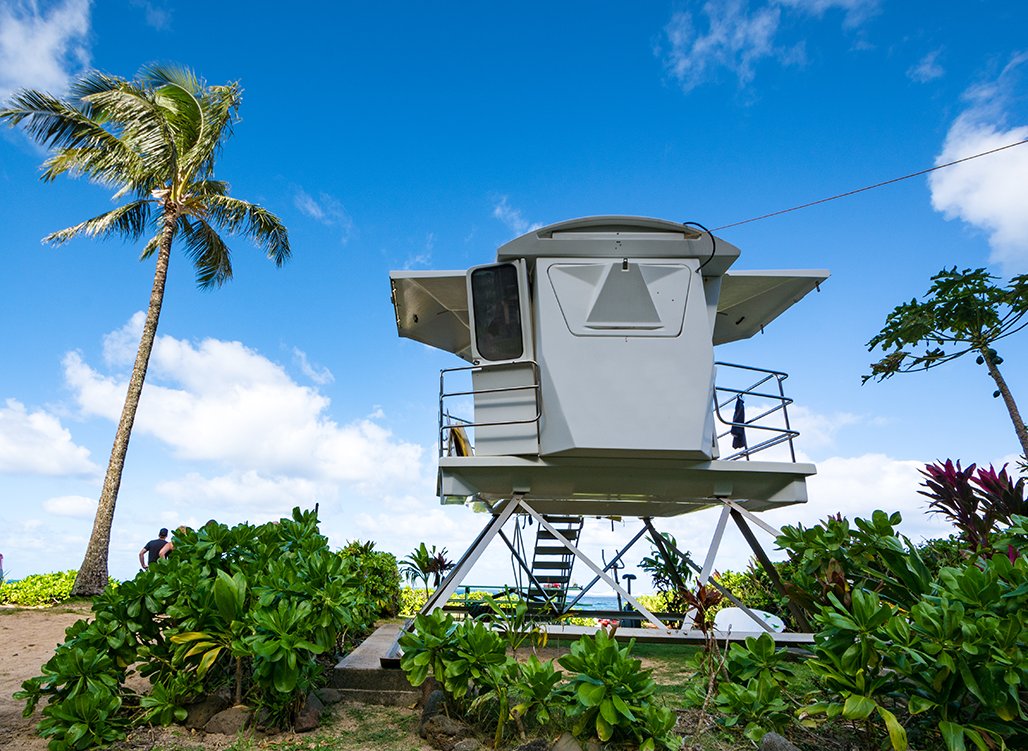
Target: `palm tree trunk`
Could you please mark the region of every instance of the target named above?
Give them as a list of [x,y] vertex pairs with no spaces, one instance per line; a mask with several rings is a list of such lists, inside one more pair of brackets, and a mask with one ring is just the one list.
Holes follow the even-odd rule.
[[110,537],[114,512],[129,442],[156,333],[163,300],[175,222],[175,215],[166,208],[149,305],[121,416],[119,421],[91,535],[83,561],[79,569],[71,594],[75,596],[95,596],[102,592],[108,582],[108,564]]
[[1020,414],[1015,401],[1008,387],[995,362],[992,352],[988,347],[980,348],[981,353],[990,375],[996,383],[999,392],[1004,401],[1006,407],[1014,426],[1017,437],[1021,445],[1023,455],[1028,457],[1028,430]]

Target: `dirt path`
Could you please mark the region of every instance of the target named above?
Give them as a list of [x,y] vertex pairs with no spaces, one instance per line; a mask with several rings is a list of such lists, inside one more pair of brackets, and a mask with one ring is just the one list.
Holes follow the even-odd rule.
[[90,613],[88,602],[69,606],[65,605],[46,609],[20,609],[0,607],[0,748],[22,751],[46,751],[46,742],[34,735],[34,727],[40,718],[38,713],[30,718],[22,718],[23,703],[13,699],[12,694],[20,689],[23,681],[39,674],[39,667],[52,656],[56,645],[64,641],[65,629]]

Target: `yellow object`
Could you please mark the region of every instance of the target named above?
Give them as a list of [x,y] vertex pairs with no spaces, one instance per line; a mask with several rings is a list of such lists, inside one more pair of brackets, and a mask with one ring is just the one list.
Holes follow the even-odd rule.
[[470,442],[464,428],[457,426],[451,426],[449,429],[449,456],[455,456],[453,455],[464,457],[472,455],[472,450]]

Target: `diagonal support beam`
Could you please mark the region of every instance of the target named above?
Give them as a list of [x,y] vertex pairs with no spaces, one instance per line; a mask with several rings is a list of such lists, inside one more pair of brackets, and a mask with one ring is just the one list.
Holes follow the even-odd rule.
[[743,507],[733,500],[728,499],[724,499],[724,503],[743,517],[762,529],[773,537],[777,538],[782,534],[781,530],[765,522],[756,515]]
[[[646,532],[646,528],[644,526],[632,539],[604,568],[604,572],[608,571],[616,565],[619,560],[623,557]],[[583,588],[570,604],[566,606],[565,610],[570,611],[591,589],[601,578],[597,575]]]
[[[709,584],[745,613],[762,629],[774,635],[774,631],[751,609],[745,605],[727,589],[712,578]],[[701,573],[701,569],[687,556],[683,555],[673,543],[662,538],[653,526],[651,519],[647,518],[643,520],[651,531],[651,537],[662,539],[664,544],[673,552],[681,556],[686,564],[697,574]]]
[[480,534],[443,581],[440,586],[428,599],[420,612],[426,614],[446,603],[489,545],[505,524],[515,512],[521,502],[521,495],[515,495],[485,526]]
[[733,519],[753,551],[757,559],[771,580],[777,591],[786,598],[787,607],[798,625],[804,632],[811,632],[811,626],[804,612],[793,600],[786,591],[777,570],[772,563],[747,524],[743,515],[733,508],[731,514]]
[[715,528],[703,567],[698,580],[699,584],[703,585],[707,584],[713,571],[714,562],[722,540],[731,509],[726,503],[722,508],[718,522]]

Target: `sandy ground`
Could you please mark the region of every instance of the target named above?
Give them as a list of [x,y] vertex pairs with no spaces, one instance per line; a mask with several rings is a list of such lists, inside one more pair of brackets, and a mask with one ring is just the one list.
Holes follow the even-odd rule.
[[22,717],[24,703],[13,699],[12,694],[20,689],[23,681],[39,674],[39,669],[52,655],[56,646],[64,641],[65,629],[90,613],[88,602],[74,605],[42,609],[28,609],[0,607],[0,749],[24,751],[46,751],[46,742],[35,735],[34,727],[40,718],[38,712],[31,718]]

